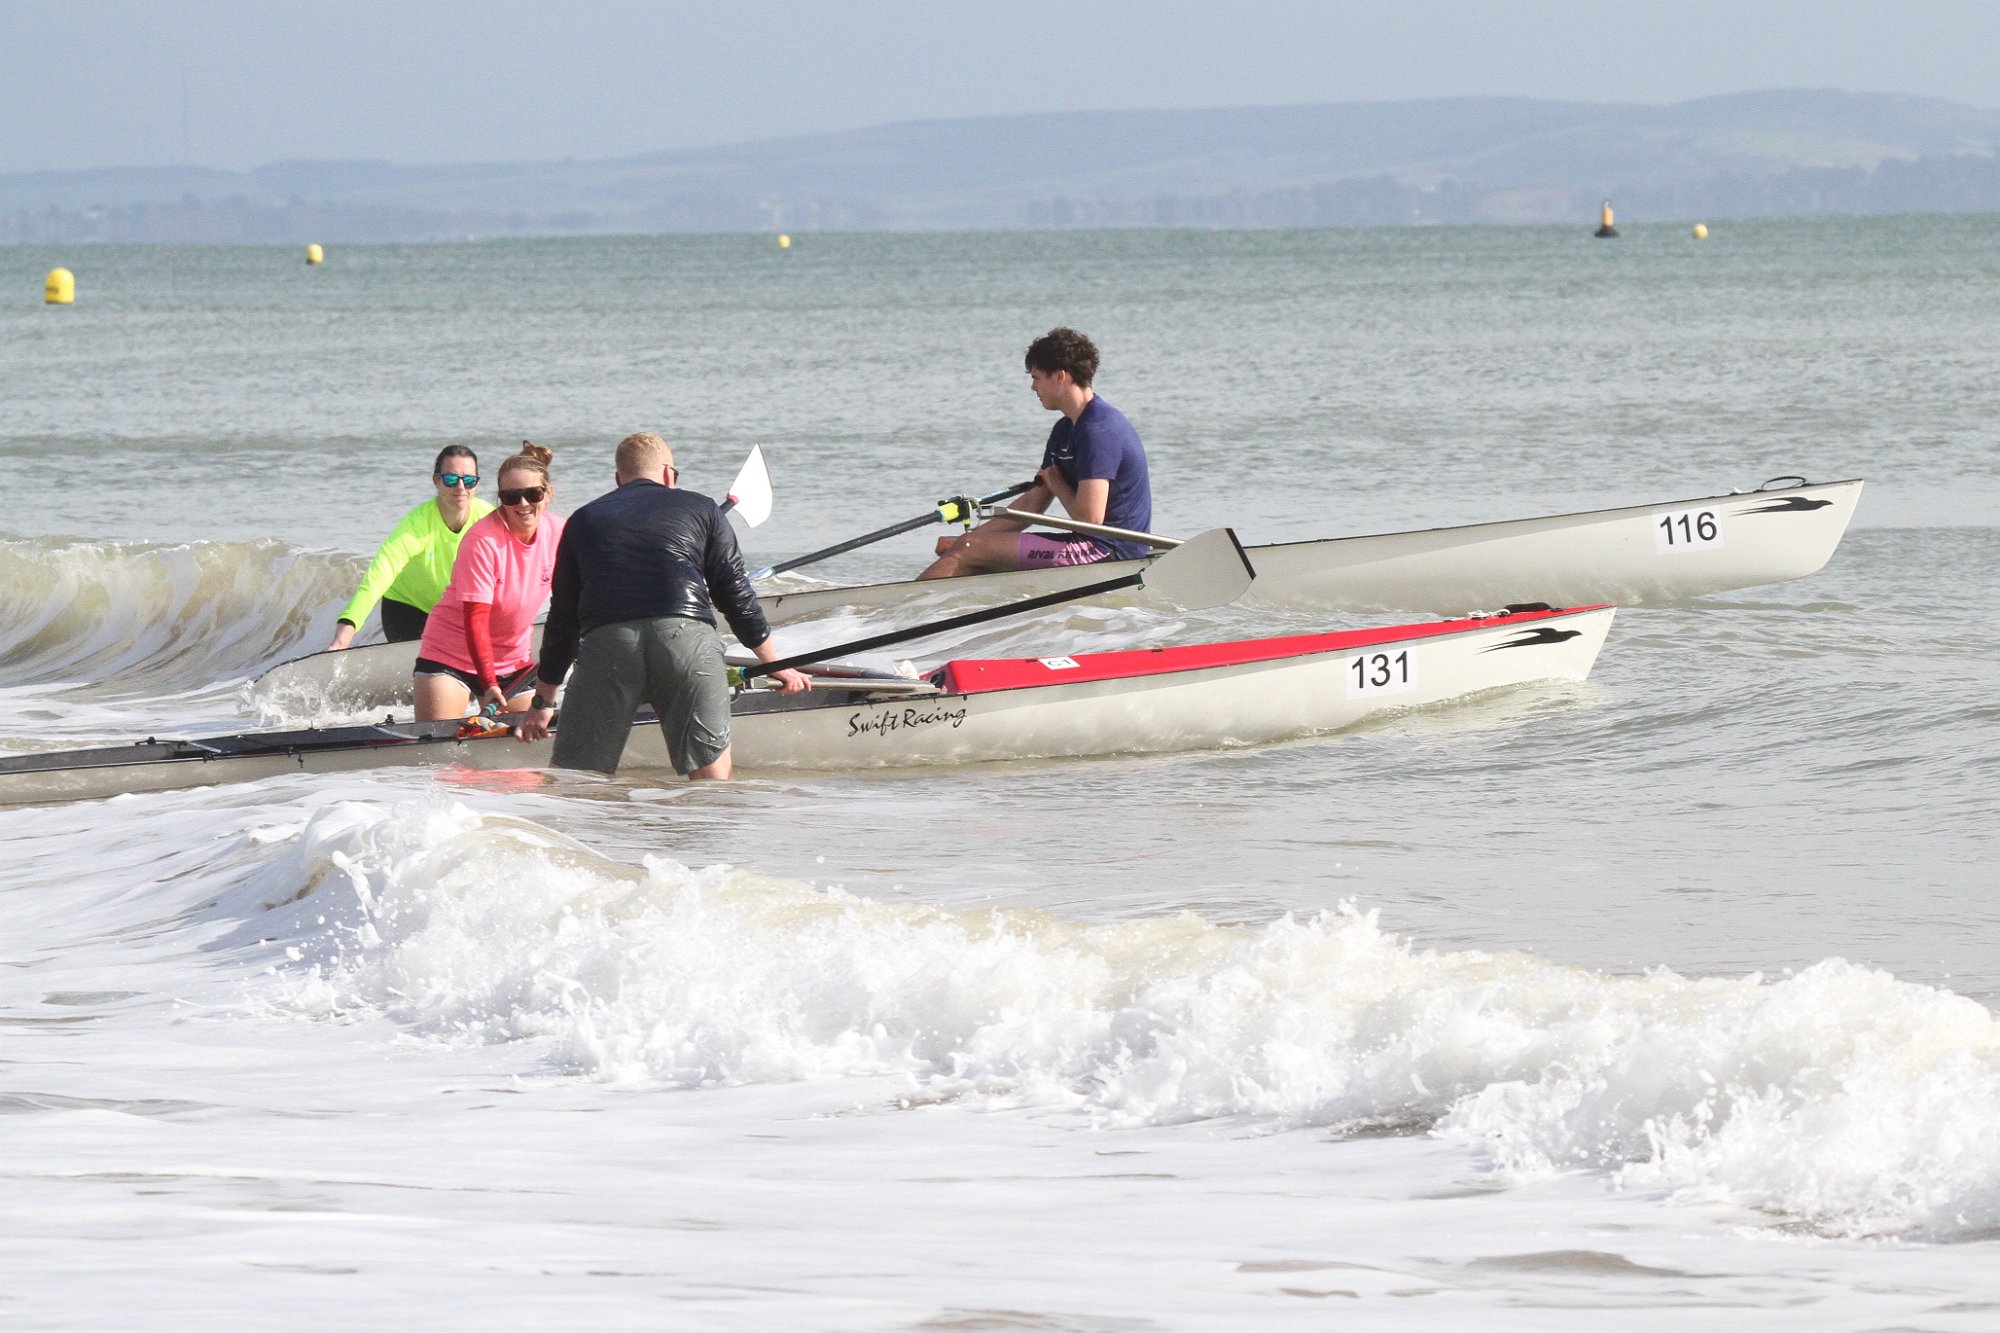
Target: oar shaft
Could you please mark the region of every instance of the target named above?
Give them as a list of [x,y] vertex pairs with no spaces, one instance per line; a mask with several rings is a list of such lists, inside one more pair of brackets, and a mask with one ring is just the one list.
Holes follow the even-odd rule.
[[[925,514],[787,561],[757,570],[751,575],[754,579],[784,572],[839,555],[882,540],[928,526],[941,520],[937,508]],[[1024,493],[1036,484],[1036,480],[1029,480],[979,498],[977,504],[984,505],[1000,502]]]
[[1088,586],[1063,590],[878,635],[744,668],[741,675],[744,680],[870,650],[1090,597],[1141,585],[1144,575],[1135,573]]
[[1000,507],[989,511],[994,515],[1052,526],[1089,535],[1102,536],[1141,543],[1160,549],[1173,549],[1183,544],[1182,540],[1134,530],[1129,530],[1075,519],[1063,516]]
[[757,576],[781,573],[842,554],[906,532],[913,531],[938,521],[938,515],[935,512],[869,533],[797,558],[775,564],[757,572]]

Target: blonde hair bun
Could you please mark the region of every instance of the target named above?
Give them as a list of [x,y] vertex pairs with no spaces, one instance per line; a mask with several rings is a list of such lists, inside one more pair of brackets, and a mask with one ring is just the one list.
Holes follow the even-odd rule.
[[497,471],[497,475],[503,475],[510,471],[523,469],[535,471],[546,480],[550,480],[549,464],[552,459],[552,451],[531,441],[523,441],[521,450],[503,461]]

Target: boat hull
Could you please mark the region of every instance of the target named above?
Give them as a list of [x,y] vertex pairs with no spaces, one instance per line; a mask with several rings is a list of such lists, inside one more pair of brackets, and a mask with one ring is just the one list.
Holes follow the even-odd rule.
[[[1601,609],[1447,624],[1449,629],[1415,636],[1398,626],[1360,644],[1357,635],[1304,636],[1294,641],[1305,650],[1268,660],[1223,662],[1068,682],[1071,668],[1039,665],[1090,659],[1021,659],[1028,667],[1005,687],[952,691],[909,700],[875,699],[844,708],[786,707],[780,698],[734,720],[735,762],[741,770],[794,769],[842,770],[1189,750],[1257,744],[1351,727],[1373,714],[1427,706],[1481,692],[1538,681],[1585,679],[1601,648],[1614,612]],[[651,763],[664,761],[656,728],[642,737]]]
[[[1589,674],[1613,618],[1613,608],[1602,607],[1231,643],[1042,659],[976,659],[951,662],[901,696],[834,684],[804,696],[748,691],[737,696],[733,726],[736,763],[740,771],[849,770],[1170,751],[1253,744],[1349,727],[1368,717],[1536,681],[1582,680]],[[0,758],[0,805],[55,802],[264,778],[298,772],[336,772],[395,765],[453,765],[496,771],[546,766],[550,743],[523,744],[507,736],[458,738],[452,721],[269,733]],[[635,771],[672,771],[657,724],[636,719],[624,766]]]

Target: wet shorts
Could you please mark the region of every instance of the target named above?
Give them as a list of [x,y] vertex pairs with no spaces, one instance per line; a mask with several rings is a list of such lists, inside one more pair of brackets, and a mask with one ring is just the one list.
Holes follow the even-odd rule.
[[582,635],[557,726],[552,763],[557,767],[615,773],[642,702],[656,711],[670,761],[682,776],[713,763],[730,745],[730,700],[723,646],[717,629],[703,621],[669,616],[599,625]]
[[1088,537],[1051,537],[1023,532],[1018,539],[1017,566],[1023,569],[1075,566],[1095,563],[1114,558],[1111,551]]
[[[412,674],[428,676],[448,676],[464,684],[475,700],[484,692],[476,673],[420,656],[415,663]],[[513,672],[502,674],[498,682],[505,694],[510,698],[533,685],[535,664],[531,663]]]

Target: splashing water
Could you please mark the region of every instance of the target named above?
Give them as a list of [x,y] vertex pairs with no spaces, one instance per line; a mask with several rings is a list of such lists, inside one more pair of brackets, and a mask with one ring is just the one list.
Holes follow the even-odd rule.
[[60,682],[112,697],[233,680],[294,650],[314,620],[349,592],[361,568],[354,558],[304,550],[277,541],[162,543],[73,539],[0,537],[0,644],[10,664],[10,686]]
[[1355,907],[1255,926],[1213,925],[1188,912],[1096,926],[1029,911],[955,911],[878,901],[719,867],[697,870],[657,857],[636,871],[535,824],[448,807],[409,814],[349,804],[319,814],[228,906],[287,944],[272,1003],[308,1015],[379,1014],[443,1042],[531,1042],[551,1069],[629,1084],[709,1085],[888,1075],[908,1079],[926,1098],[1071,1108],[1113,1128],[1230,1116],[1351,1133],[1431,1131],[1478,1146],[1508,1181],[1595,1170],[1619,1187],[1730,1201],[1830,1235],[1978,1236],[2000,1224],[2000,1034],[1980,1004],[1833,959],[1786,978],[1690,979],[1661,968],[1636,978],[1602,975],[1519,954],[1417,950]]

